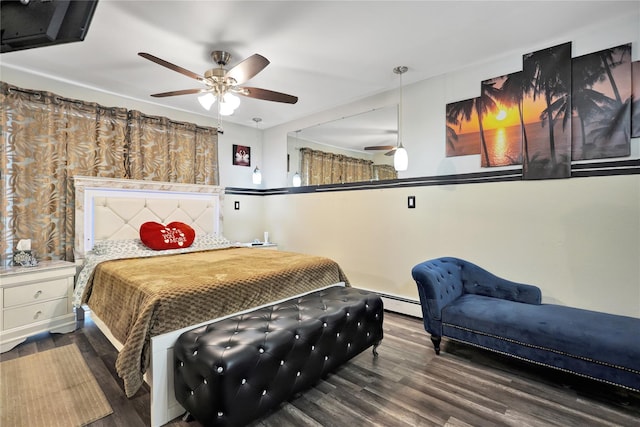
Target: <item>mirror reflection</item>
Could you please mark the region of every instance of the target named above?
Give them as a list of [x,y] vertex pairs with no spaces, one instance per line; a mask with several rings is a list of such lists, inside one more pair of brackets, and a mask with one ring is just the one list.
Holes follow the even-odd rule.
[[295,131],[288,134],[288,172],[287,181],[291,186],[297,173],[300,178],[301,185],[318,185],[393,179],[397,179],[397,174],[393,166],[393,156],[397,142],[398,122],[398,106],[394,105],[368,111]]

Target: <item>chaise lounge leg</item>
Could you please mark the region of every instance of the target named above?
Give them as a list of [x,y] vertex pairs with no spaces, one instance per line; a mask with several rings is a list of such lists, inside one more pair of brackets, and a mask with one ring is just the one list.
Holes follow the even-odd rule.
[[436,355],[439,355],[440,353],[440,347],[441,337],[439,336],[431,335],[431,340],[434,346],[434,349],[436,353]]
[[380,345],[381,341],[376,341],[378,342],[374,343],[372,351],[373,352],[373,356],[376,357],[378,356],[377,347]]

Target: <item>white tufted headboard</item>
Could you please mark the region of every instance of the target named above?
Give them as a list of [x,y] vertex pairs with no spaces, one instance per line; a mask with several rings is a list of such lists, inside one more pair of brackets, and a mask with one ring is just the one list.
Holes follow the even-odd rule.
[[196,235],[213,233],[222,234],[222,202],[225,188],[217,186],[173,183],[88,177],[74,177],[75,195],[75,259],[83,259],[85,253],[93,248],[94,242],[101,240],[111,240],[139,238],[139,226],[146,221],[156,221],[164,224],[174,221],[184,222],[194,228]]

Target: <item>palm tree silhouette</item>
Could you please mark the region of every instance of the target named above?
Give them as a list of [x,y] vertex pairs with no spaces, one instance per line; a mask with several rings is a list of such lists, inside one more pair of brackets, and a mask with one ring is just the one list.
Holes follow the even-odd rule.
[[522,71],[507,75],[499,91],[494,95],[497,101],[509,108],[518,107],[519,120],[521,126],[522,150],[524,153],[524,162],[528,164],[529,158],[529,151],[527,135],[524,121],[523,106],[523,101],[524,95],[530,93],[533,89],[531,84],[532,78],[528,76]]
[[469,122],[471,119],[475,104],[474,99],[469,99],[449,104],[447,104],[446,109],[447,135],[447,142],[455,151],[455,144],[458,140],[458,136],[456,131],[452,126],[458,126],[458,131],[462,125],[461,121]]
[[460,126],[460,120],[471,121],[474,110],[476,113],[482,149],[484,153],[484,162],[483,166],[490,167],[490,161],[488,153],[482,120],[488,114],[496,110],[497,106],[494,100],[497,96],[498,89],[495,88],[493,83],[487,83],[483,82],[481,85],[481,96],[479,97],[457,102],[447,105],[446,116],[446,120],[449,125],[447,127],[447,143],[454,147],[455,141],[457,141],[457,135],[454,129],[450,125],[456,125]]
[[[630,57],[631,45],[627,44],[573,59],[573,98],[574,110],[579,118],[581,130],[582,154],[576,158],[593,158],[592,154],[586,152],[595,148],[595,142],[599,140],[606,142],[612,141],[616,133],[621,131],[625,140],[630,140],[630,112],[631,98],[623,100],[612,70],[620,65],[627,64],[630,68]],[[612,97],[593,89],[594,84],[606,81],[611,85]],[[597,125],[588,134],[592,143],[587,142],[587,125]]]
[[[567,113],[571,111],[570,105],[571,101],[569,89],[571,66],[564,66],[563,62],[568,59],[567,63],[570,64],[571,52],[571,43],[565,44],[524,55],[523,70],[527,76],[534,76],[531,82],[533,89],[533,100],[542,95],[547,106],[540,116],[543,125],[547,124],[548,128],[549,144],[552,169],[556,170],[557,160],[554,126],[559,114],[563,115],[566,123]],[[554,109],[556,113],[555,118],[553,113]]]

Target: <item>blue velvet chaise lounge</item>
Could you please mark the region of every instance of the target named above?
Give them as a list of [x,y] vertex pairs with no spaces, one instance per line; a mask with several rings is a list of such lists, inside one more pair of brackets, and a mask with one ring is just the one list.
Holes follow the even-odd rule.
[[552,304],[541,304],[541,290],[535,286],[517,283],[500,278],[470,262],[452,257],[443,257],[419,263],[412,270],[412,275],[417,284],[423,316],[425,330],[430,334],[436,353],[440,354],[440,343],[443,336],[458,341],[538,364],[640,392],[640,319]]

